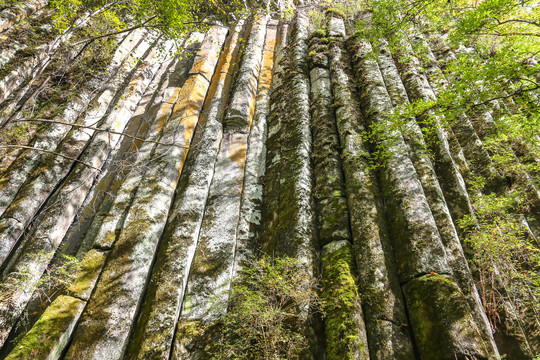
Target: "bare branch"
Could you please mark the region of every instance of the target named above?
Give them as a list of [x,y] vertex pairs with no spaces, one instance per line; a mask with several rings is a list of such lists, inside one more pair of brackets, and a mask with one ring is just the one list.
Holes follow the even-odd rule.
[[79,42],[69,45],[72,46],[77,46],[84,43],[92,42],[99,39],[108,37],[120,34],[134,30],[143,27],[151,21],[155,19],[157,15],[151,17],[142,23],[123,30],[118,31],[101,35],[79,41]]
[[29,146],[19,145],[0,145],[0,149],[3,148],[10,149],[15,148],[19,148],[33,150],[55,155],[70,160],[80,163],[99,172],[103,171],[99,168],[95,167],[92,165],[77,159],[49,150],[37,148]]
[[[172,143],[163,143],[158,141],[148,140],[128,134],[123,132],[119,132],[108,129],[104,129],[85,125],[68,123],[60,121],[47,119],[21,119],[13,121],[14,123],[23,122],[43,122],[63,125],[72,127],[79,128],[87,129],[99,132],[107,132],[111,134],[119,135],[127,137],[138,141],[145,142],[150,142],[161,145],[166,146],[179,146]],[[189,147],[182,147],[185,148],[191,148]]]

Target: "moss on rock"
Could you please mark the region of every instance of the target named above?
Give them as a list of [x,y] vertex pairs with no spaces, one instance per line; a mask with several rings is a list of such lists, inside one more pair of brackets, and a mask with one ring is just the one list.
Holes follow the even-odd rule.
[[355,269],[352,248],[348,241],[335,241],[324,247],[322,261],[323,288],[322,297],[324,299],[326,316],[325,321],[326,328],[327,356],[328,360],[337,359],[369,359],[368,351],[360,299],[354,277]]
[[107,253],[96,250],[90,250],[85,256],[81,263],[81,268],[78,276],[74,283],[69,287],[68,291],[78,298],[88,300],[101,271],[106,259]]
[[412,280],[405,284],[403,288],[415,339],[421,359],[488,359],[491,355],[488,350],[490,346],[485,343],[480,332],[471,315],[471,310],[466,298],[457,285],[453,278],[437,274],[428,274]]
[[335,17],[343,19],[345,19],[346,16],[344,12],[341,10],[337,8],[328,8],[325,13],[326,16],[329,17]]
[[84,308],[85,302],[69,296],[59,296],[48,308],[32,328],[22,339],[8,356],[5,360],[36,359],[58,359],[61,355],[68,343],[72,332],[81,313]]

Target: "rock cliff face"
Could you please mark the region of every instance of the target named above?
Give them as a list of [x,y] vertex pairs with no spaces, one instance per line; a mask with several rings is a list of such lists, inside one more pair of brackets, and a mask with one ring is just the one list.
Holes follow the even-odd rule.
[[[193,33],[183,41],[181,56],[172,56],[175,46],[139,29],[122,35],[104,73],[86,79],[52,110],[45,107],[49,119],[26,127],[22,146],[3,145],[0,167],[0,334],[1,356],[7,359],[204,359],[212,336],[211,327],[227,312],[228,288],[244,259],[262,254],[297,257],[313,275],[323,277],[322,297],[334,300],[315,332],[314,359],[491,359],[506,353],[510,359],[532,359],[540,350],[539,329],[508,316],[503,335],[494,337],[467,261],[467,249],[457,223],[464,215],[472,214],[470,174],[490,175],[492,189],[503,192],[505,184],[466,114],[451,129],[440,125],[435,132],[424,133],[422,119],[406,119],[400,127],[390,126],[393,109],[415,99],[434,99],[447,80],[438,75],[453,51],[440,40],[417,34],[392,54],[383,39],[372,45],[367,38],[348,33],[340,13],[329,11],[324,30],[314,32],[306,13],[298,12],[293,20],[279,22],[264,16],[240,22],[235,28],[213,27],[205,34]],[[16,36],[25,25],[16,22],[27,15],[47,22],[46,1],[36,1],[0,12],[0,29],[3,33],[0,77],[1,123],[5,129],[14,129],[38,101],[24,100],[51,71],[51,52],[71,35],[49,36],[30,52]],[[75,255],[82,263],[77,279],[61,292],[48,292],[45,285],[50,269],[62,262],[62,255]],[[383,148],[388,155],[382,167],[375,169],[369,161],[371,152]],[[377,140],[369,141],[364,134],[369,125],[381,130]],[[429,50],[428,61],[414,53],[418,43]]]

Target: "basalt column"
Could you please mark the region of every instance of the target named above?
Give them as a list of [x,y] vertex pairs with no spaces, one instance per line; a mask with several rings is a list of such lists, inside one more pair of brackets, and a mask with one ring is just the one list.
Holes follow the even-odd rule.
[[358,279],[359,291],[362,298],[370,355],[372,359],[414,359],[415,357],[402,295],[397,275],[394,256],[387,227],[382,200],[375,172],[370,162],[369,145],[365,142],[363,134],[366,130],[357,97],[351,65],[351,61],[345,48],[345,27],[341,15],[330,12],[327,16],[328,26],[327,35],[330,41],[329,48],[329,62],[335,112],[340,143],[340,148],[347,200],[349,208],[354,253],[358,269]]
[[177,328],[172,358],[177,359],[197,359],[211,340],[203,340],[207,332],[211,339],[212,327],[227,310],[229,281],[232,275],[236,246],[237,226],[239,219],[247,145],[256,104],[256,98],[268,20],[267,16],[257,16],[250,27],[241,59],[223,120],[223,128],[221,140],[214,164],[214,172],[202,221],[196,249],[194,253]]
[[169,118],[153,151],[156,160],[139,185],[125,219],[123,228],[116,237],[109,257],[91,298],[74,335],[74,339],[65,358],[106,359],[118,359],[123,356],[154,257],[154,253],[166,222],[174,190],[184,163],[191,140],[217,61],[218,55],[228,30],[219,26],[208,32],[187,79],[171,107]]
[[[358,13],[360,31],[347,34],[356,19],[335,9],[327,10],[319,30],[305,8],[298,6],[292,18],[275,18],[262,11],[228,26],[214,25],[206,33],[191,32],[177,42],[158,37],[153,29],[137,29],[116,34],[101,72],[87,74],[76,89],[44,89],[61,93],[60,100],[26,99],[54,74],[54,53],[93,22],[82,13],[73,31],[61,32],[50,27],[53,16],[45,1],[33,0],[0,9],[0,139],[10,139],[0,156],[0,359],[141,359],[211,359],[226,338],[222,321],[229,310],[231,286],[251,259],[292,257],[300,261],[300,279],[320,279],[320,287],[312,289],[324,300],[324,314],[312,314],[307,306],[299,309],[302,334],[310,345],[302,359],[387,360],[496,359],[500,352],[510,359],[532,359],[538,343],[538,328],[510,313],[502,315],[504,325],[493,335],[475,285],[475,269],[468,268],[468,229],[459,229],[460,219],[475,214],[476,198],[510,195],[517,187],[506,183],[514,174],[497,165],[482,129],[492,131],[497,114],[512,109],[487,105],[477,114],[459,113],[456,122],[446,125],[450,115],[405,117],[398,112],[417,100],[433,101],[454,82],[444,65],[456,57],[447,45],[436,46],[414,30],[399,46],[370,36],[369,12]],[[55,284],[56,271],[68,260],[79,266],[66,283]],[[522,181],[531,201],[540,199],[537,178],[524,172]],[[517,219],[532,239],[536,233],[533,212]],[[9,131],[28,129],[19,143],[10,138]],[[473,187],[476,175],[491,179],[481,188]],[[40,107],[40,119],[24,119],[34,107]],[[28,40],[19,36],[38,26]]]
[[393,113],[392,102],[378,64],[373,55],[373,50],[370,43],[361,39],[352,42],[356,72],[360,80],[360,92],[363,113],[381,133],[381,143],[388,155],[381,173],[381,183],[387,205],[387,215],[398,267],[398,272],[415,341],[421,357],[428,359],[432,358],[449,359],[459,356],[473,355],[482,358],[487,358],[497,352],[480,331],[483,324],[477,322],[467,300],[454,276],[440,233],[421,182],[415,169],[409,149],[400,130],[393,127],[389,117]]
[[239,37],[243,35],[243,23],[240,23],[228,36],[207,96],[207,100],[199,119],[200,127],[193,141],[194,145],[186,161],[186,166],[178,186],[177,193],[164,233],[163,242],[159,251],[135,333],[131,341],[128,358],[168,358],[172,345],[178,317],[184,294],[190,267],[198,240],[202,219],[210,185],[214,172],[214,164],[222,133],[222,115],[232,80],[240,49]]
[[328,359],[369,359],[368,345],[360,298],[355,281],[356,267],[353,255],[347,201],[345,195],[343,178],[339,152],[339,142],[334,114],[327,46],[327,40],[320,37],[316,31],[310,38],[309,56],[311,91],[311,108],[313,135],[313,160],[315,185],[314,192],[317,220],[318,236],[322,252],[321,261],[323,284],[322,296],[327,302],[326,306],[325,327]]

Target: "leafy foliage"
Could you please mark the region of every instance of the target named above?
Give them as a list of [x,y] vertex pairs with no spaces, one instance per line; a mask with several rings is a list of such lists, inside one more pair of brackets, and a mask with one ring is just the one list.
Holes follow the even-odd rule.
[[[465,241],[482,299],[494,329],[501,323],[501,316],[540,323],[540,243],[526,221],[538,216],[537,190],[539,183],[540,136],[539,99],[540,92],[538,56],[540,52],[540,7],[536,1],[518,0],[454,1],[367,0],[366,5],[372,9],[370,20],[359,24],[358,34],[372,42],[376,49],[381,37],[388,39],[389,47],[394,56],[402,61],[418,61],[421,74],[428,77],[432,87],[437,88],[437,99],[418,100],[397,108],[388,121],[394,129],[404,129],[407,119],[415,117],[421,124],[428,147],[438,140],[430,135],[437,126],[443,127],[449,133],[461,116],[468,116],[489,154],[497,173],[508,182],[503,188],[490,187],[491,180],[477,176],[469,179],[467,185],[475,214],[466,215],[460,223],[466,235]],[[428,47],[438,50],[440,69],[433,69],[433,55]],[[374,127],[370,135],[375,138],[383,132]],[[413,54],[404,49],[404,42],[412,44]],[[430,46],[419,40],[420,36],[426,39]],[[455,56],[447,56],[452,49]]]
[[219,345],[219,352],[214,355],[214,359],[300,359],[309,346],[305,336],[310,316],[322,310],[322,302],[317,294],[318,282],[309,275],[301,261],[292,258],[274,259],[267,257],[261,259],[249,261],[241,271],[237,279],[232,282],[230,309],[224,320],[224,335]]

